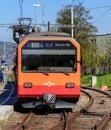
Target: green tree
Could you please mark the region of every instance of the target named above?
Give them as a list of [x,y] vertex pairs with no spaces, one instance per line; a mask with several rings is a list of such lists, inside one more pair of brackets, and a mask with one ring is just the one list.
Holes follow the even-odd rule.
[[[80,2],[78,5],[74,5],[73,8],[73,13],[74,17],[73,15],[74,20],[73,18],[74,26],[74,34],[75,34],[74,36],[76,39],[81,41],[80,39],[82,38],[82,40],[85,39],[87,39],[89,35],[94,34],[97,30],[97,28],[90,23],[90,21],[93,17],[89,15],[90,11],[85,9],[85,8]],[[72,5],[68,5],[66,6],[57,13],[57,15],[56,22],[59,24],[65,25],[63,24],[70,25],[71,23],[71,9]],[[59,28],[60,31],[66,32],[70,34],[71,32],[71,28]]]
[[[96,61],[97,60],[96,56],[97,54],[95,53],[97,48],[96,46],[96,42],[90,40],[91,35],[94,35],[96,31],[97,33],[97,28],[89,21],[91,21],[93,17],[91,16],[90,15],[90,11],[86,9],[85,8],[80,2],[78,5],[74,5],[73,8],[73,14],[74,20],[73,18],[74,26],[74,38],[80,43],[81,47],[81,52],[82,64],[86,67],[90,67],[91,65],[91,69],[94,68],[94,62],[96,57]],[[70,25],[71,23],[71,9],[72,5],[68,5],[66,6],[57,13],[57,17],[56,21],[58,24],[65,25]],[[66,32],[70,34],[71,34],[71,28],[65,28],[61,27],[57,29],[60,31]]]

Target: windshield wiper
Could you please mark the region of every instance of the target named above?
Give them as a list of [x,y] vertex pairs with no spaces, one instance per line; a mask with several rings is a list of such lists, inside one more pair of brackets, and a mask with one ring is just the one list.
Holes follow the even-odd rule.
[[69,73],[65,72],[59,72],[64,74],[68,76],[69,76]]
[[48,76],[49,74],[45,72],[39,72],[41,73]]

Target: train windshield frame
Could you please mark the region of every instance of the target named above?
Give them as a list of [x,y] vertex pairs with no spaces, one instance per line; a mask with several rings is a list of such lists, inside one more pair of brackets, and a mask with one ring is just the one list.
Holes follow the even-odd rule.
[[36,72],[41,73],[39,72],[48,73],[58,73],[62,72],[67,73],[77,72],[77,49],[70,41],[66,40],[29,40],[22,48],[22,63],[21,68],[22,72],[26,72],[24,73],[31,72]]

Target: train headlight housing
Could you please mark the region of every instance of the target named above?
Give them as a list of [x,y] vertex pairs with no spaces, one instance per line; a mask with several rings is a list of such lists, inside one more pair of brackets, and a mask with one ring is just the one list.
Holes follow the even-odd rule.
[[66,88],[74,88],[75,84],[74,86],[74,83],[68,82],[70,83],[66,83]]
[[31,82],[28,82],[24,83],[24,88],[32,88],[32,83]]

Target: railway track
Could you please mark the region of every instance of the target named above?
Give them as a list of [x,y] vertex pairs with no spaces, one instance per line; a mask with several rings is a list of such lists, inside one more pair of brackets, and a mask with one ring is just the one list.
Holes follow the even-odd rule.
[[0,130],[48,130],[56,124],[62,120],[63,120],[63,114],[57,113],[53,113],[45,115],[45,114],[43,115],[35,113],[37,112],[32,111],[32,112],[25,113],[15,112],[11,115],[7,121],[1,126]]
[[100,91],[101,90],[86,87],[82,87],[81,92],[81,97],[77,105],[72,112],[57,113],[53,113],[45,115],[37,114],[36,112],[32,112],[24,113],[14,112],[9,118],[2,126],[1,129],[6,130],[31,130],[29,129],[38,130],[104,130],[102,129],[107,130],[111,129],[111,120],[110,122],[111,114],[111,104],[111,96],[109,93]]
[[93,103],[93,99],[91,95],[83,90],[81,91],[86,95],[84,96],[88,96],[86,97],[87,99],[87,104],[86,101],[81,106],[81,103],[77,109],[79,109],[79,111],[76,111],[68,114],[67,117],[64,118],[66,119],[60,122],[59,123],[59,124],[51,128],[50,130],[73,130],[72,125],[75,119],[79,116],[81,116],[83,111],[88,109],[91,105]]
[[[87,91],[91,95],[93,99],[93,103],[89,108],[82,111],[82,115],[74,120],[73,125],[71,129],[78,130],[78,129],[81,130],[102,130],[106,128],[104,127],[106,127],[109,120],[110,120],[111,112],[111,106],[108,104],[111,104],[111,95],[109,93],[101,91],[101,90],[85,87],[82,87],[82,91],[84,88],[86,92]],[[109,129],[105,129],[107,130],[111,129],[111,127],[107,128]]]
[[[80,108],[76,108],[81,110],[77,111],[75,111],[72,115],[72,113],[68,115],[65,121],[63,123],[63,121],[51,129],[49,130],[59,130],[60,126],[63,126],[63,124],[67,124],[66,125],[64,128],[64,130],[79,130],[77,129],[82,130],[103,130],[107,124],[108,122],[111,118],[111,107],[107,108],[107,107],[110,101],[111,104],[111,95],[109,93],[101,91],[97,89],[90,88],[84,87],[83,86],[81,91],[89,97],[89,101],[85,106],[85,107]],[[84,91],[83,89],[87,89],[88,91],[88,92]],[[103,108],[102,109],[98,108],[101,107],[101,104]],[[107,129],[106,127],[106,130],[108,130],[111,128]],[[92,92],[89,92],[90,90]],[[99,100],[98,98],[99,96]],[[105,106],[105,110],[104,108]],[[101,113],[100,111],[101,109]]]

